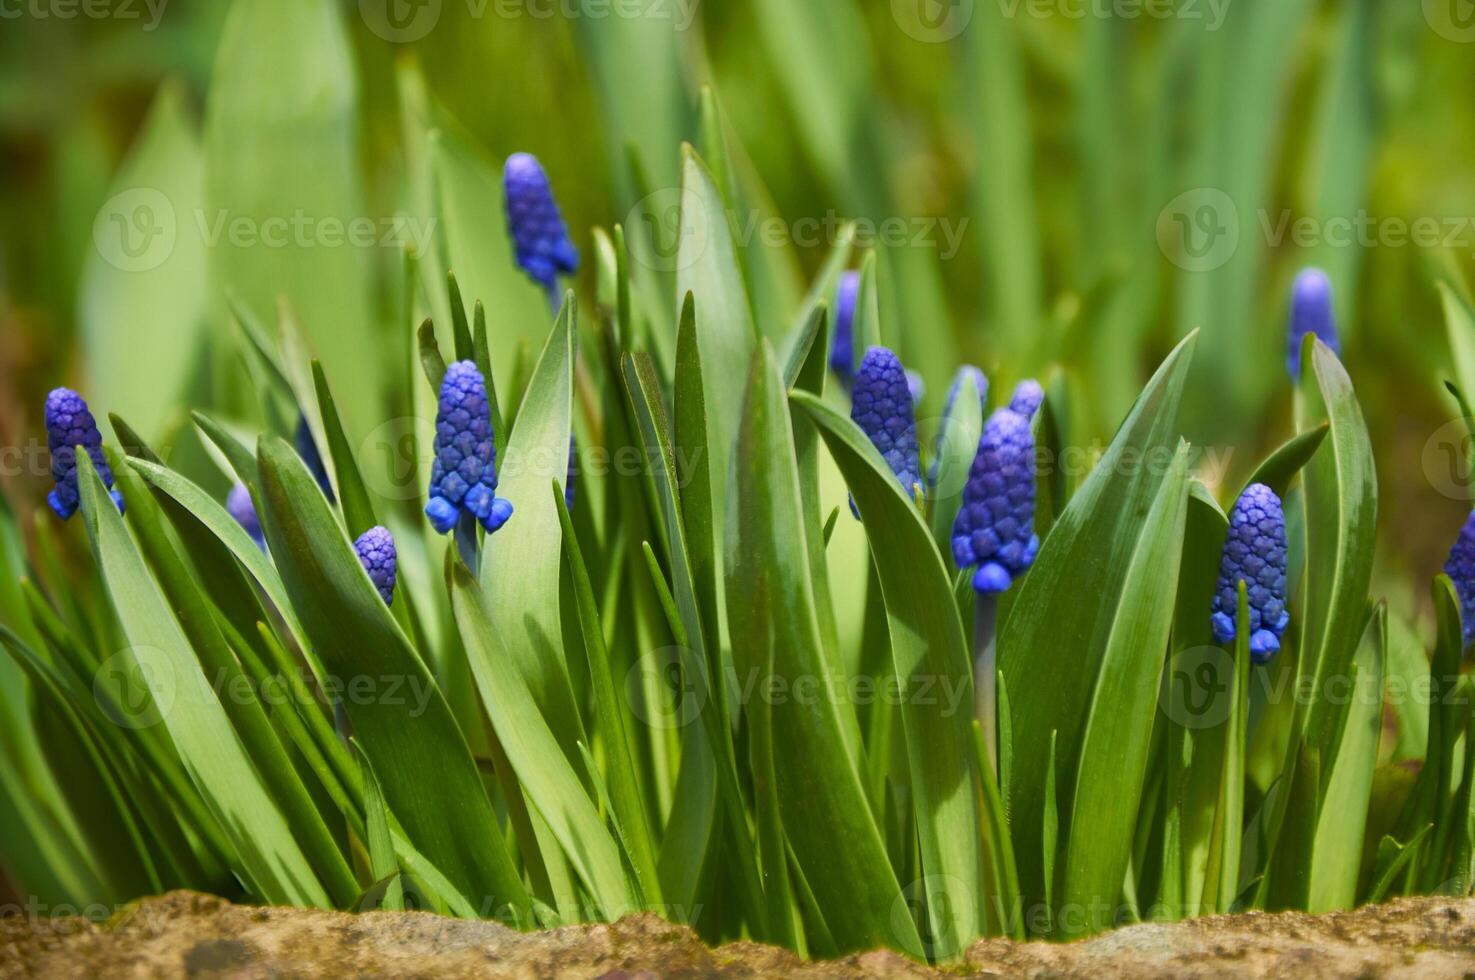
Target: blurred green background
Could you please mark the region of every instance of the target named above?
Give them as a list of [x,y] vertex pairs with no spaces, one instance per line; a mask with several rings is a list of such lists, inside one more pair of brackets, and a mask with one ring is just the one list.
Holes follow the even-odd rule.
[[[1345,353],[1378,449],[1384,538],[1375,592],[1412,611],[1470,505],[1455,406],[1441,385],[1453,372],[1435,282],[1445,278],[1460,292],[1475,251],[1475,116],[1475,8],[1464,0],[413,0],[0,0],[0,444],[11,448],[0,476],[5,495],[29,508],[43,496],[47,471],[20,448],[44,439],[39,410],[46,390],[67,383],[156,437],[187,432],[185,409],[208,404],[244,420],[257,406],[230,324],[228,296],[268,319],[278,293],[291,300],[337,388],[352,388],[347,421],[358,439],[402,405],[412,364],[401,247],[210,240],[217,216],[268,215],[369,219],[375,229],[422,231],[456,259],[479,254],[429,217],[449,207],[499,225],[494,176],[507,153],[528,149],[545,162],[585,260],[579,291],[594,299],[591,228],[628,221],[637,200],[675,186],[681,140],[697,140],[700,86],[712,85],[730,127],[743,226],[773,218],[778,235],[747,234],[744,268],[766,299],[759,321],[792,315],[845,216],[905,231],[880,247],[885,337],[929,383],[924,414],[936,415],[954,365],[974,361],[1003,385],[1026,374],[1062,372],[1070,389],[1074,441],[1105,440],[1174,339],[1202,326],[1189,436],[1230,462],[1221,482],[1230,487],[1291,430],[1284,338],[1287,284],[1301,265],[1322,264],[1336,282]],[[521,318],[537,299],[501,272],[457,268],[494,318]],[[118,252],[121,234],[149,243],[162,216],[158,194],[174,217],[166,251]],[[439,300],[422,293],[408,302],[432,315]],[[548,324],[533,316],[525,329],[535,342]]]

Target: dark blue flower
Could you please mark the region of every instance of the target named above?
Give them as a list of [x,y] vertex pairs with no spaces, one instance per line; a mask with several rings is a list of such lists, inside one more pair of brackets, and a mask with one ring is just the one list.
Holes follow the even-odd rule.
[[1288,343],[1287,367],[1293,381],[1299,381],[1301,376],[1301,356],[1304,337],[1309,333],[1313,333],[1339,356],[1341,351],[1335,316],[1332,284],[1327,274],[1319,268],[1307,268],[1296,277],[1292,289]]
[[943,412],[934,443],[933,459],[929,471],[929,483],[935,487],[938,479],[940,458],[946,445],[949,424],[955,410],[957,397],[965,381],[971,379],[978,394],[981,409],[986,405],[989,388],[988,379],[980,369],[971,365],[964,365],[958,369],[949,387],[945,400]]
[[228,494],[226,502],[227,510],[231,515],[259,546],[265,547],[265,539],[262,527],[249,490],[244,484],[236,483]]
[[1475,512],[1472,512],[1457,537],[1444,568],[1445,572],[1453,582],[1460,602],[1465,645],[1475,644]]
[[1267,663],[1279,649],[1290,616],[1286,608],[1287,537],[1281,500],[1270,488],[1261,484],[1252,484],[1241,495],[1230,513],[1228,535],[1224,549],[1212,611],[1211,624],[1216,641],[1227,645],[1235,640],[1239,582],[1246,582],[1249,608],[1250,650],[1254,663]]
[[397,552],[391,533],[383,526],[375,526],[358,537],[353,544],[356,554],[379,594],[386,604],[391,604],[397,580]]
[[852,271],[842,273],[838,287],[835,310],[835,327],[829,362],[832,369],[846,386],[850,386],[854,376],[854,352],[853,329],[860,284],[860,273]]
[[[997,410],[986,423],[964,490],[962,503],[954,524],[952,540],[955,561],[960,569],[975,568],[973,587],[981,594],[1004,593],[1032,564],[1040,546],[1034,531],[1036,488],[1035,445],[1029,415],[1008,407]],[[1030,408],[1029,400],[1015,400],[1023,408]]]
[[575,484],[577,472],[577,455],[575,439],[572,434],[570,438],[565,485],[565,501],[567,509],[572,512],[575,501]]
[[335,499],[331,481],[305,416],[300,415],[294,434],[294,442],[297,453],[312,474],[327,499],[331,502]]
[[896,355],[885,347],[873,346],[866,351],[857,374],[852,395],[852,417],[881,453],[909,496],[914,494],[920,482],[920,456],[913,402],[904,369]]
[[540,162],[531,154],[517,153],[507,159],[504,170],[504,185],[507,221],[518,263],[528,275],[550,292],[555,291],[557,278],[561,273],[570,275],[578,271],[579,255],[568,234],[568,230],[554,197],[548,177]]
[[48,496],[48,504],[60,519],[67,520],[77,511],[80,502],[76,455],[76,447],[81,446],[86,452],[121,513],[124,508],[123,498],[117,490],[113,490],[114,479],[101,447],[101,435],[95,420],[83,398],[76,392],[66,388],[56,388],[47,395],[44,416],[51,456],[51,472],[56,487]]
[[426,513],[435,529],[441,533],[451,533],[463,513],[474,516],[489,533],[498,530],[512,515],[512,503],[497,496],[496,453],[488,398],[484,379],[472,361],[461,361],[449,365],[443,381],[439,399],[434,446],[435,452]]

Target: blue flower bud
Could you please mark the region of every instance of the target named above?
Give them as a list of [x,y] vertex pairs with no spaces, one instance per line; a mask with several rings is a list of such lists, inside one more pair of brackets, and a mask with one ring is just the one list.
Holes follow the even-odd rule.
[[496,496],[496,452],[488,399],[484,379],[472,361],[460,361],[449,365],[443,381],[439,399],[434,446],[435,452],[426,513],[438,533],[451,533],[463,513],[473,516],[490,533],[499,529],[512,515],[512,503]]
[[896,475],[909,496],[915,493],[915,488],[920,482],[920,457],[913,403],[903,366],[895,354],[886,348],[875,345],[866,351],[855,380],[852,396],[852,418],[868,436]]
[[387,605],[392,603],[397,577],[397,552],[391,533],[383,526],[375,526],[358,537],[353,544],[356,554],[379,594]]
[[1326,273],[1318,268],[1307,268],[1298,275],[1293,284],[1291,300],[1287,367],[1293,381],[1299,381],[1301,376],[1301,356],[1303,341],[1307,333],[1313,333],[1339,356],[1341,351],[1335,318],[1332,283]]
[[853,329],[860,284],[860,273],[852,271],[842,273],[838,287],[834,317],[835,327],[829,362],[832,369],[847,387],[852,383],[854,374],[854,352]]
[[575,501],[575,483],[577,472],[577,455],[575,439],[571,434],[570,438],[565,485],[565,501],[567,509],[572,513]]
[[1454,584],[1461,608],[1465,646],[1475,643],[1475,512],[1471,513],[1450,551],[1444,570]]
[[294,442],[297,453],[307,467],[327,499],[331,502],[335,500],[331,481],[305,416],[300,415],[294,434]]
[[568,230],[554,197],[547,174],[537,158],[528,153],[517,153],[507,159],[504,170],[504,185],[507,221],[518,263],[530,277],[551,292],[555,290],[558,275],[576,273],[579,262],[579,255],[568,234]]
[[56,488],[48,494],[48,504],[60,519],[67,520],[77,511],[80,501],[75,448],[80,446],[85,450],[121,513],[125,509],[121,494],[113,489],[114,479],[101,447],[101,435],[95,420],[83,398],[76,392],[66,388],[56,388],[47,395],[44,416],[52,462],[51,471]]
[[960,569],[975,568],[973,587],[981,594],[1003,593],[1032,565],[1041,544],[1034,532],[1036,489],[1035,444],[1029,416],[1008,407],[997,410],[986,423],[964,490],[963,499],[954,525],[952,540],[955,561]]
[[980,369],[971,365],[964,365],[958,369],[949,387],[945,400],[943,412],[934,443],[933,459],[929,471],[929,484],[935,488],[938,479],[940,458],[945,447],[949,422],[955,409],[957,397],[965,381],[971,378],[979,396],[980,408],[986,405],[989,388],[988,379]]
[[1284,632],[1290,621],[1286,606],[1287,558],[1287,537],[1281,500],[1268,486],[1252,483],[1237,500],[1229,516],[1229,530],[1222,558],[1211,618],[1212,629],[1217,642],[1228,644],[1235,640],[1239,582],[1246,582],[1249,607],[1250,651],[1254,663],[1265,664],[1279,651]]
[[925,395],[926,388],[924,379],[918,372],[908,369],[905,374],[909,393],[915,405],[920,403]]
[[228,494],[226,504],[227,509],[230,514],[260,547],[265,547],[264,533],[249,490],[244,484],[236,483]]
[[1036,380],[1028,379],[1018,384],[1013,394],[1009,407],[1014,411],[1029,418],[1035,414],[1043,403],[1044,395],[1042,386]]

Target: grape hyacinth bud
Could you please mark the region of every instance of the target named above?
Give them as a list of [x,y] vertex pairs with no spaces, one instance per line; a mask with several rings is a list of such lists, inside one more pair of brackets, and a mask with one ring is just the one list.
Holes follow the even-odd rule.
[[570,438],[564,493],[566,507],[572,513],[575,501],[575,481],[577,473],[577,453],[575,440],[572,434]]
[[504,170],[504,188],[508,226],[519,266],[555,298],[557,289],[556,281],[559,275],[576,273],[580,255],[571,240],[544,168],[534,155],[518,152],[507,159]]
[[397,552],[391,533],[383,526],[375,526],[362,534],[353,542],[353,547],[361,563],[386,605],[392,604],[397,578]]
[[121,513],[124,509],[123,497],[114,487],[113,475],[101,448],[101,435],[95,420],[83,398],[76,392],[66,388],[57,388],[49,393],[45,403],[44,416],[51,456],[51,471],[56,488],[48,494],[48,504],[60,519],[67,520],[78,510],[80,499],[76,455],[76,447],[80,446],[85,450]]
[[265,537],[249,490],[244,484],[236,483],[228,494],[226,501],[226,506],[229,513],[260,547],[265,548]]
[[920,456],[913,402],[903,367],[896,355],[886,347],[874,346],[866,351],[855,379],[852,404],[852,418],[867,435],[896,475],[909,496],[915,494],[920,481]]
[[1218,643],[1227,644],[1235,641],[1239,582],[1247,583],[1251,658],[1257,664],[1265,664],[1279,651],[1283,634],[1289,622],[1289,614],[1286,608],[1287,538],[1281,499],[1264,484],[1251,484],[1232,508],[1212,611],[1211,626]]
[[1307,268],[1298,275],[1293,284],[1291,301],[1287,367],[1293,381],[1299,381],[1301,374],[1301,356],[1304,337],[1309,333],[1313,333],[1339,356],[1341,351],[1335,318],[1332,285],[1327,273],[1317,268]]
[[957,397],[965,381],[971,379],[979,396],[980,408],[986,405],[989,388],[988,379],[980,369],[971,365],[964,365],[957,370],[946,395],[943,412],[934,443],[933,459],[929,471],[929,484],[935,487],[939,476],[940,459],[945,448],[949,422],[956,406]]
[[1044,393],[1041,385],[1033,379],[1028,379],[1018,384],[1012,396],[1009,407],[1014,411],[1028,418],[1033,416],[1040,408],[1044,399]]
[[1454,584],[1460,602],[1465,646],[1475,643],[1475,512],[1471,513],[1450,551],[1444,570]]
[[853,329],[860,284],[860,273],[852,271],[842,273],[838,287],[835,311],[835,328],[829,361],[831,368],[847,388],[854,380],[854,350]]
[[307,467],[327,499],[332,503],[334,496],[331,481],[305,416],[300,415],[294,434],[294,442],[297,453]]
[[952,538],[954,557],[959,568],[976,568],[972,586],[980,594],[1004,593],[1032,564],[1041,544],[1034,532],[1036,481],[1035,443],[1029,414],[1015,407],[1031,410],[1037,407],[1030,393],[1039,387],[1028,381],[1019,387],[1010,407],[998,409],[985,425],[963,494],[963,500],[954,525]]
[[473,361],[461,361],[449,365],[443,381],[439,399],[434,446],[436,456],[433,464],[426,513],[438,533],[450,533],[463,513],[471,515],[490,533],[499,529],[512,515],[512,503],[496,496],[497,480],[495,471],[496,451],[485,381]]
[[924,379],[918,372],[908,369],[905,373],[909,393],[915,405],[920,403],[925,396],[926,387]]

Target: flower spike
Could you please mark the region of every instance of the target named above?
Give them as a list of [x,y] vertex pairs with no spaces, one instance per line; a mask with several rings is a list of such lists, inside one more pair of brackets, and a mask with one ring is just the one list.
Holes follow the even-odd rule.
[[374,526],[354,541],[353,548],[379,594],[387,605],[392,604],[397,578],[397,552],[392,536],[388,530],[381,526]]
[[983,371],[973,365],[964,365],[957,370],[947,392],[942,415],[934,442],[934,449],[929,470],[929,484],[935,487],[939,478],[940,460],[945,447],[949,423],[955,409],[958,395],[965,381],[971,378],[978,394],[981,408],[986,405],[989,388],[989,382]]
[[846,387],[850,386],[854,379],[854,344],[853,329],[860,284],[860,272],[849,271],[842,274],[838,287],[834,317],[835,327],[829,362],[832,369]]
[[[1004,593],[1033,563],[1041,543],[1034,532],[1036,463],[1034,439],[1029,416],[1009,406],[996,411],[986,424],[969,475],[952,534],[954,557],[959,568],[976,568],[972,584],[979,594]],[[1014,404],[1029,409],[1029,401],[1016,395]]]
[[1040,408],[1044,399],[1043,389],[1039,382],[1032,379],[1028,379],[1019,383],[1014,391],[1009,407],[1014,411],[1028,418],[1032,417]]
[[1211,623],[1215,639],[1224,645],[1235,641],[1239,582],[1245,582],[1248,590],[1250,639],[1249,646],[1252,659],[1257,664],[1267,663],[1279,650],[1290,617],[1286,608],[1287,538],[1281,499],[1264,484],[1252,484],[1242,494],[1230,512],[1228,537],[1224,548],[1212,611]]
[[504,187],[508,226],[519,266],[548,292],[555,305],[557,301],[557,279],[560,274],[571,275],[577,271],[580,256],[569,236],[568,230],[555,199],[547,173],[536,157],[526,153],[517,153],[507,159],[504,169]]
[[852,406],[852,417],[880,452],[910,497],[914,495],[920,483],[920,457],[913,403],[905,371],[898,357],[886,347],[874,346],[867,350],[855,379]]
[[1475,512],[1472,512],[1459,533],[1450,551],[1444,570],[1454,584],[1460,604],[1463,624],[1464,644],[1468,646],[1475,642]]
[[485,381],[473,361],[458,361],[448,367],[440,392],[434,446],[436,454],[432,469],[426,514],[437,531],[444,534],[452,532],[463,513],[474,516],[489,533],[497,531],[511,516],[513,510],[511,502],[496,496],[496,452]]
[[1327,274],[1319,268],[1307,268],[1296,277],[1292,290],[1288,344],[1287,367],[1293,382],[1299,382],[1301,374],[1301,356],[1304,337],[1311,332],[1340,356],[1341,350],[1334,310],[1332,283]]
[[114,489],[113,475],[101,448],[101,435],[95,420],[83,398],[76,392],[66,388],[56,388],[47,395],[44,415],[52,461],[51,468],[55,488],[48,496],[48,504],[60,519],[67,520],[78,510],[80,502],[76,455],[76,446],[85,450],[121,513],[125,508],[121,493]]
[[244,484],[236,483],[227,496],[226,506],[229,513],[247,532],[259,547],[265,548],[265,539],[262,527],[249,490]]

